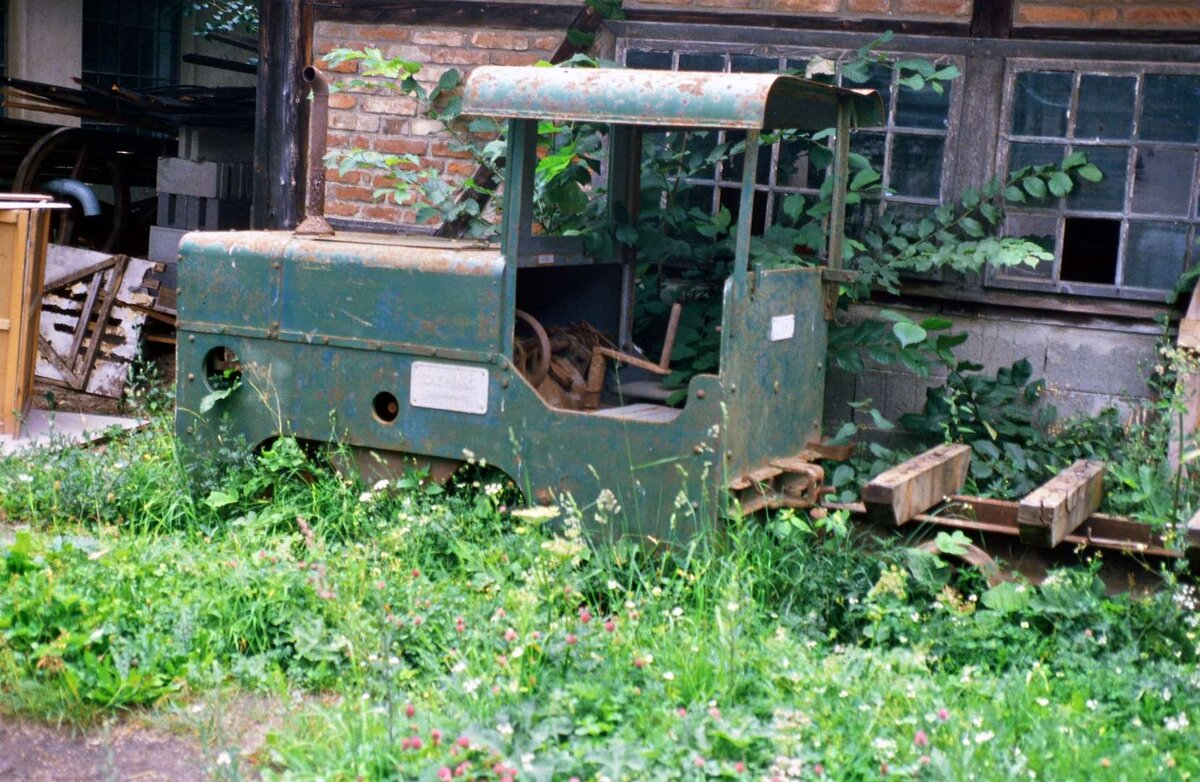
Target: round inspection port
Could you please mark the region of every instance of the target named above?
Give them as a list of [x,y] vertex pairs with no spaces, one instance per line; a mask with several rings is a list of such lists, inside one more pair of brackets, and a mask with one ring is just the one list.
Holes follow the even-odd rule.
[[383,391],[376,394],[373,400],[373,412],[376,419],[382,423],[386,424],[390,424],[394,423],[398,415],[399,409],[399,404],[397,398],[390,392]]
[[210,390],[215,391],[227,390],[235,387],[239,384],[241,377],[240,361],[236,353],[227,347],[219,346],[208,351],[204,359],[204,375],[205,381]]

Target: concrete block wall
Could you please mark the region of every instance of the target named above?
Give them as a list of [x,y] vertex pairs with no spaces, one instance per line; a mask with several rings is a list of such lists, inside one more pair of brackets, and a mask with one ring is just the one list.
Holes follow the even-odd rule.
[[[429,90],[448,69],[456,68],[464,74],[480,64],[530,65],[551,56],[564,34],[524,29],[486,29],[445,26],[396,26],[319,22],[314,31],[314,61],[320,64],[322,56],[335,48],[378,47],[386,57],[398,57],[423,64],[417,79]],[[349,87],[331,96],[327,142],[329,150],[367,149],[386,154],[413,154],[422,160],[422,167],[431,167],[452,184],[471,176],[477,166],[467,153],[451,149],[452,139],[440,122],[423,117],[417,101],[385,87],[385,79],[368,79],[368,87]],[[353,171],[342,177],[333,168],[326,172],[326,215],[369,222],[410,223],[417,221],[413,208],[374,198],[375,189],[389,186],[385,176]],[[337,67],[323,66],[334,80],[356,78],[359,64],[351,62]]]
[[[903,313],[916,321],[935,314],[955,322],[954,332],[966,332],[970,337],[954,351],[957,357],[983,364],[991,374],[1025,357],[1033,365],[1033,379],[1044,378],[1048,389],[1043,399],[1057,408],[1060,418],[1094,414],[1110,406],[1126,412],[1149,393],[1145,382],[1154,364],[1160,331],[1157,325],[1081,317],[1068,319],[1056,315],[1018,314],[1010,310],[950,314],[892,305],[888,308]],[[918,378],[899,365],[868,364],[864,372],[855,375],[832,367],[829,372],[825,401],[826,431],[834,431],[840,423],[851,420],[869,429],[872,420],[864,413],[855,413],[846,402],[870,399],[884,416],[895,423],[902,414],[922,411],[926,389],[945,384],[945,370],[939,367],[927,378]],[[852,309],[851,318],[877,317],[879,308],[873,305]]]

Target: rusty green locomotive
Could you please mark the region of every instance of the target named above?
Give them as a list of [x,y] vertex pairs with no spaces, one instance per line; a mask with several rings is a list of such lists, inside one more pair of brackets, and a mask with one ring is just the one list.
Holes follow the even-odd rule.
[[[808,130],[836,127],[830,259],[839,259],[849,128],[881,122],[879,96],[774,74],[711,74],[585,69],[480,67],[468,79],[463,100],[466,112],[509,120],[500,244],[429,237],[341,233],[315,236],[268,232],[190,234],[181,245],[177,429],[183,444],[202,451],[232,433],[254,448],[282,435],[345,446],[373,476],[417,467],[441,477],[470,455],[509,474],[531,502],[550,502],[566,494],[583,507],[603,496],[608,507],[620,507],[625,530],[662,539],[680,539],[715,518],[731,495],[748,507],[812,504],[822,480],[808,445],[819,439],[825,371],[827,309],[838,271],[820,268],[750,269],[750,225],[759,133],[785,128]],[[682,128],[736,130],[747,136],[733,270],[724,286],[719,370],[691,378],[682,404],[666,405],[660,366],[632,342],[636,251],[618,242],[608,258],[586,252],[580,237],[539,235],[532,216],[538,121],[582,121],[606,127],[607,163],[603,188],[611,214],[636,211],[643,130]],[[580,389],[589,401],[572,409],[540,392],[550,348],[531,366],[517,333],[532,333],[540,345],[549,331],[582,321],[603,338]],[[201,413],[202,404],[234,366],[241,376],[239,387]]]

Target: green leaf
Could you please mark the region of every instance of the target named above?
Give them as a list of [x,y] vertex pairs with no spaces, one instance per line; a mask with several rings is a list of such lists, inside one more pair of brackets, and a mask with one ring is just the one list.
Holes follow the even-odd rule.
[[904,552],[907,567],[915,580],[930,592],[937,592],[948,583],[951,574],[949,565],[936,555],[920,549],[910,548]]
[[1071,179],[1067,174],[1060,172],[1055,172],[1050,175],[1048,182],[1050,192],[1059,197],[1069,194],[1073,188],[1073,183]]
[[1021,181],[1025,191],[1035,198],[1043,198],[1047,195],[1047,190],[1044,182],[1038,176],[1030,176]]
[[868,411],[870,416],[877,429],[884,431],[890,431],[895,429],[895,424],[888,420],[881,414],[879,410],[875,408],[872,408]]
[[1059,166],[1065,171],[1079,167],[1085,164],[1087,160],[1086,154],[1080,151],[1075,151],[1066,157]]
[[849,190],[859,190],[867,186],[880,181],[881,175],[876,171],[872,169],[864,169],[856,174],[849,183]]
[[1100,182],[1103,178],[1103,174],[1100,169],[1093,164],[1087,164],[1077,169],[1075,173],[1085,180],[1093,183]]
[[199,405],[199,413],[202,415],[206,414],[212,410],[216,403],[229,397],[239,386],[239,384],[235,384],[227,388],[211,391],[202,398]]
[[965,554],[971,544],[971,540],[960,530],[956,530],[952,533],[939,532],[935,538],[935,544],[939,551],[950,556],[960,556]]
[[1008,201],[1019,203],[1025,202],[1026,198],[1024,193],[1019,187],[1009,185],[1003,191],[1004,198]]
[[1010,582],[1004,582],[989,589],[982,594],[980,599],[984,606],[1001,614],[1005,614],[1023,610],[1029,606],[1033,595],[1032,591],[1028,587]]
[[912,345],[917,344],[925,340],[927,336],[926,330],[915,323],[902,321],[894,324],[892,331],[903,348]]
[[214,510],[233,504],[240,498],[236,490],[231,492],[215,489],[208,494],[203,503]]
[[968,217],[963,217],[960,222],[961,227],[966,234],[973,238],[979,238],[985,235],[982,225],[978,220]]

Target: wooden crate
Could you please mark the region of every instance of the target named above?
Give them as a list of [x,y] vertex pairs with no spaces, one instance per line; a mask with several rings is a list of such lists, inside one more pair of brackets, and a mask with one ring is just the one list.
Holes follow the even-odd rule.
[[32,397],[35,366],[38,354],[38,334],[45,260],[49,228],[50,204],[34,197],[26,200],[0,199],[0,435],[13,437],[20,434],[21,422],[27,415]]

